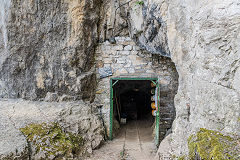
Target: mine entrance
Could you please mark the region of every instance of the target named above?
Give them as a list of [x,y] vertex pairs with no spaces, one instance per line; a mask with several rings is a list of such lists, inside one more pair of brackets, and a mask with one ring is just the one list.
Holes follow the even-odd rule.
[[157,78],[138,78],[120,77],[117,78],[113,78],[110,80],[111,90],[111,94],[110,98],[111,102],[110,121],[110,139],[114,138],[113,137],[113,133],[115,128],[116,123],[120,124],[120,130],[123,128],[129,130],[129,128],[135,129],[137,133],[135,134],[140,134],[142,139],[151,137],[154,135],[155,144],[158,145],[159,143],[159,115],[158,111],[159,107],[159,86]]

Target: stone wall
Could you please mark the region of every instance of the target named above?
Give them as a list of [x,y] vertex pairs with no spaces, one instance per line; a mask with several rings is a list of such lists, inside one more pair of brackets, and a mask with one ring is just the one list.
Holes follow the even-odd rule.
[[96,52],[96,60],[97,68],[107,67],[111,67],[115,76],[118,76],[122,74],[130,74],[137,73],[141,74],[146,73],[154,73],[154,71],[151,65],[152,65],[151,60],[151,54],[149,54],[141,52],[139,47],[137,47],[130,37],[124,38],[126,37],[116,37],[116,44],[111,44],[107,41],[102,44],[100,44]]
[[177,90],[178,84],[178,75],[175,66],[169,58],[160,56],[161,55],[152,54],[140,49],[129,37],[116,37],[116,44],[112,44],[106,41],[98,46],[96,52],[96,65],[97,69],[102,68],[111,68],[113,76],[108,77],[104,78],[100,78],[100,75],[98,75],[98,85],[97,89],[96,102],[103,105],[103,112],[107,127],[108,128],[109,123],[110,101],[110,77],[116,77],[120,75],[130,76],[132,75],[139,76],[148,74],[152,74],[159,77],[160,83],[160,89],[161,113],[160,117],[161,131],[161,139],[165,136],[166,132],[171,126],[173,120],[175,116],[174,102],[173,101]]

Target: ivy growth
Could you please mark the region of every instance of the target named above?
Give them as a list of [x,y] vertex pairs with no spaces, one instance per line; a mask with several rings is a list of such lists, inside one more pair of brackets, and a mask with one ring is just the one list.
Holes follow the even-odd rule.
[[136,1],[135,3],[138,5],[143,5],[145,3],[142,1]]

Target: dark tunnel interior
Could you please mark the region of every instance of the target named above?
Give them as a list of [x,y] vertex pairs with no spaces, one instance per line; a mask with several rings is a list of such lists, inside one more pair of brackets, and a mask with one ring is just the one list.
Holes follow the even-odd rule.
[[113,100],[114,108],[114,118],[120,123],[121,123],[121,119],[126,119],[126,124],[128,121],[135,120],[140,120],[147,119],[153,121],[154,121],[154,117],[152,116],[151,99],[151,89],[152,89],[151,85],[151,81],[147,80],[121,80],[114,86],[114,90],[113,94],[114,94]]

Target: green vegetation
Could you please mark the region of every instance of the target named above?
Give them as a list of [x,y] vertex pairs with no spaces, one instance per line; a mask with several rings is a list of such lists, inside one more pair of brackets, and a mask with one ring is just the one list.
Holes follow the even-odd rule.
[[187,156],[185,155],[180,156],[172,155],[171,154],[171,159],[184,160],[188,159],[187,158]]
[[120,153],[120,160],[125,160],[126,159],[125,156],[126,156],[125,153],[125,149],[123,147],[123,149]]
[[195,134],[197,135],[191,135],[188,140],[189,154],[189,159],[195,159],[196,155],[200,156],[202,158],[200,159],[208,160],[212,160],[210,159],[216,160],[220,160],[229,159],[234,160],[239,158],[240,148],[239,144],[240,140],[239,138],[233,138],[229,136],[224,135],[219,132],[202,128]]
[[81,152],[81,147],[83,146],[84,142],[82,137],[78,135],[76,135],[69,133],[64,132],[61,128],[58,123],[54,123],[46,124],[48,123],[43,123],[41,124],[31,124],[25,127],[26,128],[21,128],[20,130],[23,134],[27,136],[28,141],[33,143],[33,144],[36,148],[36,153],[40,152],[40,151],[44,153],[46,157],[54,156],[61,157],[61,156],[68,157],[72,157],[73,155]]
[[184,155],[177,158],[179,160],[185,160],[186,159],[186,155]]
[[142,1],[136,1],[135,3],[138,5],[143,5],[145,3]]

